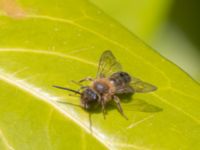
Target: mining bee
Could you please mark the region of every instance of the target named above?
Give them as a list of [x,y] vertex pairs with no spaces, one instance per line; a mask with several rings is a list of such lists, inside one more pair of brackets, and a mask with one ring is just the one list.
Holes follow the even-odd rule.
[[[86,110],[92,109],[93,105],[99,105],[101,106],[104,117],[105,118],[106,111],[105,110],[105,106],[109,103],[107,102],[113,101],[115,102],[118,109],[122,116],[123,116],[127,119],[120,104],[120,100],[118,96],[118,95],[123,94],[145,93],[153,91],[157,89],[156,86],[129,75],[127,72],[122,71],[122,68],[120,64],[116,59],[112,53],[112,52],[108,50],[103,52],[99,61],[98,69],[97,73],[96,78],[92,78],[88,77],[83,79],[78,82],[77,82],[81,87],[81,93],[80,91],[58,86],[52,86],[61,89],[70,91],[80,95],[81,106]],[[91,84],[87,86],[82,86],[81,83],[85,81],[90,81]]]

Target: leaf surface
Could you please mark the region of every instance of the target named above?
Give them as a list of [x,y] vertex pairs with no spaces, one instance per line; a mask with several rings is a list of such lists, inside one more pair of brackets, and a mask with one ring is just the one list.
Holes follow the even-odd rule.
[[[168,149],[187,149],[191,148],[195,149],[199,149],[200,121],[199,115],[200,101],[200,86],[174,64],[164,58],[147,46],[136,37],[93,5],[86,1],[78,0],[76,2],[69,0],[34,0],[30,1],[20,0],[16,2],[11,0],[7,1],[3,1],[0,13],[0,88],[0,136],[2,149],[65,149],[69,148],[78,149]],[[119,113],[115,107],[108,106],[106,119],[104,120],[101,111],[92,112],[90,121],[88,112],[75,105],[79,103],[79,98],[68,96],[67,92],[53,88],[52,85],[58,85],[76,89],[80,88],[69,81],[74,80],[79,80],[87,76],[91,76],[95,77],[99,58],[103,51],[110,49],[122,65],[124,69],[132,75],[157,86],[158,91],[148,94],[136,94],[132,97],[128,96],[121,97],[124,112],[130,120],[125,120]],[[74,105],[65,104],[56,101],[63,101]],[[12,4],[13,7],[5,7]],[[16,11],[10,11],[11,8]]]

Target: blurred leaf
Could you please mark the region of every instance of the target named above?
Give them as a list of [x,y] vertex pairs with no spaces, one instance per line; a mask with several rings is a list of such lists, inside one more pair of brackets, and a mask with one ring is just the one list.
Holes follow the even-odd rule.
[[[195,82],[186,74],[176,66],[162,57],[121,26],[108,17],[97,8],[86,1],[77,0],[76,2],[72,1],[54,0],[47,1],[35,0],[30,1],[18,0],[18,4],[11,0],[3,1],[0,22],[0,65],[1,69],[0,74],[0,131],[0,149],[14,149],[18,150],[31,149],[83,149],[181,149],[199,149],[200,145],[199,141],[200,129],[199,111],[200,105],[199,99],[200,95],[200,86]],[[52,88],[52,85],[57,85],[69,87],[74,89],[79,88],[71,83],[70,80],[78,80],[87,76],[95,76],[98,60],[102,52],[107,49],[111,49],[123,66],[125,71],[157,86],[159,90],[150,94],[135,94],[128,102],[124,102],[125,96],[122,100],[123,106],[131,105],[135,107],[134,111],[124,109],[125,114],[129,117],[128,122],[120,115],[115,107],[108,108],[108,113],[104,121],[102,113],[97,111],[92,113],[91,118],[91,125],[89,119],[89,113],[80,108],[73,105],[64,104],[56,101],[64,101],[68,103],[79,104],[79,97],[71,97],[64,91]],[[155,107],[163,110],[159,112]],[[15,9],[14,13],[9,9]],[[140,109],[142,105],[146,109]],[[150,111],[153,107],[156,111]]]
[[200,49],[200,31],[196,29],[198,29],[200,24],[199,17],[200,9],[199,11],[200,2],[198,1],[192,0],[189,4],[187,0],[176,0],[170,16],[171,20],[179,27],[181,31],[183,31],[186,36],[190,41],[190,42],[198,48],[199,51]]
[[155,48],[158,49],[160,54],[166,57],[179,66],[191,76],[195,80],[200,82],[200,59],[200,54],[197,48],[198,47],[195,47],[182,31],[176,26],[171,23],[170,23],[166,25],[165,25],[159,33],[154,40],[151,45]]
[[136,0],[106,0],[89,0],[98,6],[107,13],[118,21],[128,29],[134,33],[142,39],[149,42],[155,35],[155,34],[160,27],[166,20],[168,17],[171,7],[173,0],[161,0],[163,1],[156,0],[152,1],[152,0],[149,1],[145,0],[140,1]]

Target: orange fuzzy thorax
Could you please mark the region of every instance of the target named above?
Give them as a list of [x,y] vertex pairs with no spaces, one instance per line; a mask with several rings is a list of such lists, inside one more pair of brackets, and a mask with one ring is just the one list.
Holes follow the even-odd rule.
[[[105,102],[107,102],[112,99],[113,94],[114,96],[115,91],[115,87],[114,85],[109,79],[105,78],[101,78],[97,79],[93,82],[91,86],[93,90],[94,90],[99,94],[100,94],[102,98],[103,98]],[[101,93],[99,93],[96,87],[97,84],[100,84],[104,86],[107,90],[105,92]]]

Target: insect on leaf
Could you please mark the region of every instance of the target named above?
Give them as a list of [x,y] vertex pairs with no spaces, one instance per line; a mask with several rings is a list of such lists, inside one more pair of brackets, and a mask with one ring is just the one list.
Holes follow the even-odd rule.
[[[108,16],[88,1],[80,0],[73,1],[69,0],[4,0],[0,7],[0,102],[0,149],[14,149],[18,150],[35,149],[39,150],[50,149],[60,150],[67,149],[131,149],[151,149],[155,150],[166,149],[174,150],[181,149],[200,149],[200,120],[199,116],[200,100],[200,86],[178,67],[166,59],[161,56]],[[106,119],[103,118],[101,112],[95,112],[91,113],[91,125],[89,119],[89,113],[78,107],[57,102],[58,101],[66,101],[66,103],[80,104],[79,96],[75,97],[69,96],[67,91],[54,89],[51,85],[58,85],[76,90],[78,87],[70,82],[72,80],[79,80],[88,76],[95,77],[98,69],[98,61],[103,51],[110,49],[123,66],[123,70],[139,78],[143,81],[150,83],[157,86],[159,90],[146,94],[135,93],[126,104],[134,104],[134,99],[140,99],[146,102],[139,106],[148,104],[162,109],[162,111],[152,112],[145,112],[140,109],[133,111],[123,110],[129,120],[124,119],[115,108],[108,106],[107,115]],[[125,99],[121,97],[122,105]]]

